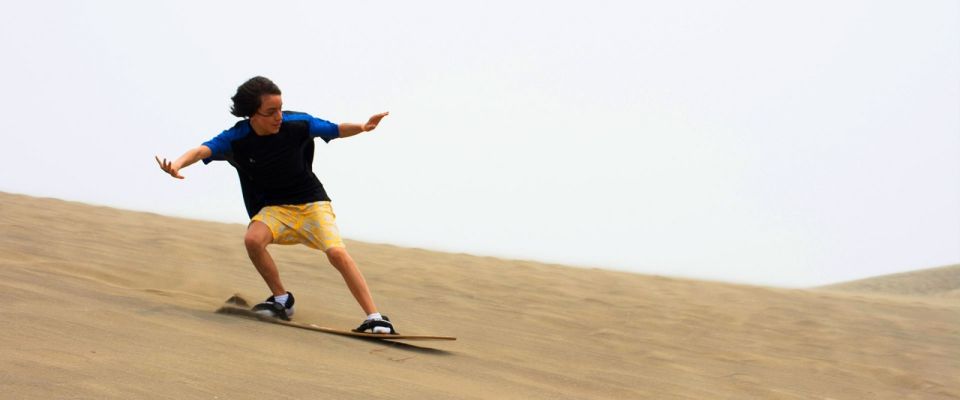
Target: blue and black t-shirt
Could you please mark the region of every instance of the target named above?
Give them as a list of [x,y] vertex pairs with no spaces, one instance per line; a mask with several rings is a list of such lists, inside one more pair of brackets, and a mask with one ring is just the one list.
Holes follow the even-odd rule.
[[314,138],[318,137],[327,142],[339,137],[339,130],[336,124],[299,112],[284,111],[282,124],[277,134],[260,136],[255,133],[248,120],[242,120],[229,129],[203,144],[211,150],[212,156],[203,160],[206,165],[215,160],[225,160],[237,169],[246,208],[250,217],[256,215],[262,207],[269,205],[300,204],[330,200],[321,183],[312,170],[314,151]]

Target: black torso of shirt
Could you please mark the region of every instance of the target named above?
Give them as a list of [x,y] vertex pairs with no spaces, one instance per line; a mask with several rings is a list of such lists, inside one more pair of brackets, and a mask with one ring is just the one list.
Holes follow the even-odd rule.
[[278,134],[259,136],[253,132],[240,139],[231,142],[231,156],[227,161],[237,169],[246,208],[250,217],[256,215],[262,207],[272,205],[306,204],[312,202],[330,200],[322,184],[312,170],[312,165],[315,147],[306,121],[283,121]]

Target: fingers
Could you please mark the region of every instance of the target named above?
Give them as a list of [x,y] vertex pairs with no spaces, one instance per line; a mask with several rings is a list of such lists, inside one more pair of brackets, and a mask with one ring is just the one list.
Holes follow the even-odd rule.
[[371,117],[368,122],[364,127],[364,131],[369,131],[375,129],[379,123],[385,116],[389,115],[389,112],[385,112],[376,114]]
[[161,159],[157,156],[155,156],[155,159],[158,164],[162,170],[169,173],[168,168],[167,162],[165,158],[161,161]]
[[155,156],[155,159],[162,170],[170,175],[175,178],[180,179],[184,179],[184,177],[179,174],[177,170],[172,167],[172,161],[168,161],[164,158],[162,161],[158,156]]
[[165,157],[162,161],[158,158],[160,157],[155,157],[161,169],[165,172],[170,173],[172,168],[172,163],[166,160]]

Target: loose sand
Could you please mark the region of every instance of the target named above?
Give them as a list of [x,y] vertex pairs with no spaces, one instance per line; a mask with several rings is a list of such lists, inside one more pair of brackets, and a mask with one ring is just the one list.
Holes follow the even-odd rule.
[[[364,272],[382,311],[405,333],[458,336],[458,341],[391,345],[301,330],[213,313],[234,291],[255,299],[267,296],[266,288],[247,259],[242,242],[244,225],[203,222],[0,192],[0,399],[285,399],[452,399],[960,399],[960,298],[956,297],[958,268],[914,273],[909,287],[938,286],[931,294],[921,289],[888,293],[873,287],[792,290],[677,279],[402,248],[349,241],[347,245]],[[347,328],[357,325],[363,314],[323,255],[302,246],[271,247],[287,286],[298,298],[297,320]]]

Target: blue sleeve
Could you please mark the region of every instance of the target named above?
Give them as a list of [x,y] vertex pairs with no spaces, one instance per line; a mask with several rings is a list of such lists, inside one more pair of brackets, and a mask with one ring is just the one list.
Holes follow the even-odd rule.
[[233,127],[224,131],[215,137],[201,144],[211,149],[211,156],[203,160],[204,164],[208,164],[212,161],[217,160],[225,160],[231,155],[232,151],[231,143],[236,140],[246,136],[251,130],[248,121],[244,120],[239,122]]
[[328,142],[339,137],[339,128],[337,124],[318,118],[317,118],[305,113],[294,112],[284,113],[284,119],[291,121],[308,121],[309,133],[311,137],[315,138],[319,137],[326,142]]
[[312,118],[310,122],[310,133],[313,138],[320,137],[326,142],[328,142],[339,137],[339,128],[337,124],[318,118]]

